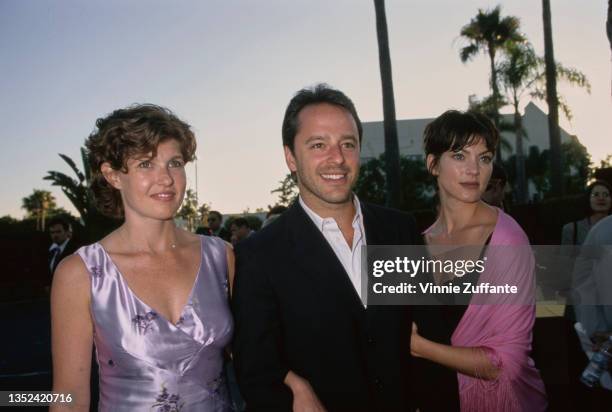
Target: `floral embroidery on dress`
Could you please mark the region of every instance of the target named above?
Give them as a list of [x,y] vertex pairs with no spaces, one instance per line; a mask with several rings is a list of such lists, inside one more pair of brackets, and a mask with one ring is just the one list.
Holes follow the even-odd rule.
[[143,315],[138,314],[134,317],[133,321],[141,331],[143,334],[147,333],[151,324],[158,316],[154,311],[150,311]]
[[176,324],[174,325],[178,327],[182,325],[185,319],[183,316],[180,316]]
[[162,390],[160,394],[156,397],[156,403],[152,405],[152,410],[154,407],[156,412],[178,412],[184,407],[184,402],[180,402],[180,395],[176,394],[169,394],[165,386],[162,386]]
[[91,272],[92,276],[100,278],[103,274],[103,271],[101,266],[94,266],[91,268]]

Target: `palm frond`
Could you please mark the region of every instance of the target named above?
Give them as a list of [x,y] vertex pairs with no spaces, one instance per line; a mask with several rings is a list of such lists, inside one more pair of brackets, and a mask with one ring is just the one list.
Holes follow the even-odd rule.
[[478,45],[474,43],[472,43],[467,46],[463,47],[460,51],[460,58],[463,63],[465,63],[470,60],[478,53],[479,49]]
[[82,146],[80,150],[83,166],[83,171],[85,175],[85,180],[88,184],[91,180],[91,168],[89,160],[89,155],[87,150],[83,147]]
[[60,153],[59,155],[71,168],[75,173],[77,176],[79,180],[79,182],[83,182],[85,179],[84,175],[81,172],[76,166],[75,162],[69,157],[65,155]]
[[47,176],[43,177],[44,180],[48,180],[52,182],[51,184],[55,186],[68,187],[72,189],[76,189],[79,185],[79,182],[63,173],[55,171],[48,171]]

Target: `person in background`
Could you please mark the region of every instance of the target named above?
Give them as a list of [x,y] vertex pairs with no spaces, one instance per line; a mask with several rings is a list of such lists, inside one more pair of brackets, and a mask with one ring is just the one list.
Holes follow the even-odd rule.
[[207,221],[209,233],[210,235],[219,237],[226,241],[230,240],[231,233],[223,227],[223,215],[217,211],[213,210],[208,213]]
[[71,405],[53,404],[50,411],[68,410],[88,411],[90,406],[90,380],[92,344],[95,345],[100,381],[99,411],[125,412],[142,411],[224,412],[232,409],[223,368],[224,353],[234,330],[228,300],[233,273],[233,249],[220,238],[193,234],[176,226],[174,219],[184,197],[186,184],[185,164],[195,158],[196,142],[190,127],[165,108],[153,105],[137,105],[116,111],[96,122],[97,129],[86,141],[92,172],[91,187],[99,210],[107,216],[124,219],[123,224],[100,241],[82,248],[62,261],[53,280],[51,299],[53,374],[53,392],[72,394],[74,401]]
[[50,220],[48,224],[49,232],[52,243],[49,249],[48,259],[50,275],[52,277],[61,260],[75,252],[78,247],[72,237],[72,232],[70,224],[65,218],[59,217],[55,217]]
[[587,187],[584,204],[585,204],[585,218],[569,223],[563,226],[561,244],[564,245],[572,245],[577,246],[582,245],[590,229],[599,221],[611,213],[612,209],[611,187],[606,181],[600,180],[596,180]]
[[499,208],[505,210],[503,203],[505,195],[505,190],[507,182],[507,175],[504,169],[501,165],[494,163],[491,177],[485,191],[482,196],[482,200],[491,205]]
[[[612,262],[612,216],[607,216],[594,225],[585,238],[575,264],[573,273],[572,292],[576,322],[575,329],[580,337],[580,343],[586,357],[591,358],[594,352],[598,351],[602,343],[612,335],[612,278],[611,274]],[[581,404],[582,410],[591,410],[595,411],[608,410],[612,402],[612,364],[610,362],[607,373],[601,381],[601,388],[588,389],[580,384],[582,389],[588,392],[584,403],[591,403],[591,409]],[[588,364],[588,360],[583,357],[580,368],[573,372],[580,374]],[[571,377],[576,379],[579,374]]]
[[249,223],[246,218],[239,217],[232,220],[230,227],[232,238],[232,242],[234,245],[252,235],[254,232],[250,227]]

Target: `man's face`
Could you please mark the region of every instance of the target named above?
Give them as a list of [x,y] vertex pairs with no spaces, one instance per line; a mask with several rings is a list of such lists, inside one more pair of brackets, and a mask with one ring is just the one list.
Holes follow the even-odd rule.
[[291,171],[296,173],[300,195],[306,204],[316,211],[331,209],[351,201],[351,191],[357,179],[359,170],[359,136],[355,120],[349,112],[341,107],[325,103],[308,105],[298,114],[298,129],[294,142],[294,152],[285,146],[286,163]]
[[208,225],[208,226],[211,230],[215,231],[219,229],[221,225],[221,219],[215,214],[210,214],[207,219]]
[[230,230],[233,238],[234,236],[237,242],[242,240],[248,237],[250,230],[248,227],[244,226],[238,226],[235,224],[230,225]]
[[50,235],[52,242],[58,245],[60,245],[66,241],[68,239],[69,235],[69,231],[65,230],[62,224],[55,224],[50,227],[49,230]]

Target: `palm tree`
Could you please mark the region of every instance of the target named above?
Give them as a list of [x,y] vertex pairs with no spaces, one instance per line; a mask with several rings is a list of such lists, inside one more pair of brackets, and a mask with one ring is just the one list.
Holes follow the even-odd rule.
[[524,131],[522,125],[522,118],[519,111],[519,105],[521,96],[530,83],[536,77],[537,67],[537,59],[533,49],[530,44],[513,43],[507,49],[507,58],[499,67],[502,83],[510,96],[514,111],[514,127],[516,139],[515,143],[516,161],[517,199],[518,204],[527,202],[527,181],[525,171],[525,158],[523,146],[523,141]]
[[558,121],[558,101],[556,83],[556,69],[554,55],[552,33],[551,10],[549,0],[542,0],[543,8],[543,15],[545,62],[546,71],[546,94],[549,111],[548,116],[549,135],[551,159],[550,165],[551,171],[551,188],[553,195],[563,195],[564,189],[562,182],[562,172],[563,168],[562,164],[560,131]]
[[58,154],[70,167],[76,175],[75,179],[61,172],[55,171],[48,171],[46,176],[43,179],[51,181],[52,185],[61,187],[62,191],[68,198],[79,213],[90,240],[95,242],[118,226],[120,222],[116,220],[108,218],[101,214],[96,208],[93,194],[89,188],[91,178],[88,154],[85,148],[80,148],[83,171],[79,170],[74,161],[69,157],[63,154]]
[[55,197],[48,191],[35,189],[31,195],[23,198],[22,201],[22,208],[26,210],[28,216],[36,218],[36,229],[43,231],[45,230],[45,221],[49,211],[56,209]]
[[606,27],[607,35],[610,45],[612,51],[612,0],[608,0],[608,7],[607,18]]
[[[499,127],[499,108],[502,104],[499,89],[497,75],[496,58],[498,51],[504,47],[508,41],[517,42],[521,42],[525,40],[524,36],[519,32],[520,21],[517,17],[511,16],[501,17],[501,6],[497,6],[492,10],[485,11],[479,8],[477,15],[466,25],[462,27],[460,35],[469,43],[460,50],[460,57],[462,62],[465,63],[473,58],[481,51],[488,54],[490,62],[490,69],[491,73],[490,80],[494,110],[493,115],[493,120],[496,126]],[[497,160],[501,162],[501,151],[497,151]]]
[[93,198],[89,190],[90,172],[88,157],[85,148],[81,148],[81,154],[83,165],[83,172],[79,170],[74,161],[69,157],[63,154],[58,154],[70,167],[76,175],[75,179],[61,172],[55,171],[48,171],[46,176],[42,179],[51,181],[53,186],[59,186],[77,210],[82,218],[83,222],[87,223],[91,212],[95,209]]
[[393,88],[392,77],[392,73],[386,17],[384,0],[374,0],[379,54],[379,61],[381,76],[383,103],[385,142],[386,202],[387,206],[395,207],[399,207],[401,196],[401,184],[399,146],[398,140]]
[[[502,84],[506,90],[514,110],[514,130],[516,138],[515,150],[516,154],[517,198],[519,203],[527,202],[527,181],[525,173],[525,160],[523,146],[523,138],[526,134],[522,126],[522,118],[518,108],[522,95],[528,91],[531,97],[543,100],[546,95],[546,76],[545,63],[543,58],[536,56],[534,49],[528,42],[521,43],[509,43],[506,47],[505,60],[501,62],[498,68]],[[571,85],[583,88],[590,94],[590,83],[583,73],[573,68],[568,68],[557,62],[555,65],[557,80],[562,80]],[[567,119],[571,121],[572,117],[571,109],[562,97],[558,96],[559,105]]]

